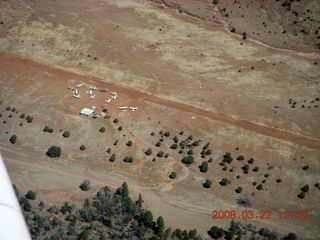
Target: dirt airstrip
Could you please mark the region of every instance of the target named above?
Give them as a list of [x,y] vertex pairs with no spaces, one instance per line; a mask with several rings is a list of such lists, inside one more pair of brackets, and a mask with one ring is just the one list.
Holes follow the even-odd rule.
[[[262,25],[274,10],[282,17],[283,11],[271,6],[269,1],[259,1],[264,7],[243,0],[236,9],[231,0],[217,5],[204,1],[185,1],[180,5],[175,1],[92,1],[84,3],[74,0],[63,2],[49,0],[29,2],[19,0],[0,3],[0,77],[1,120],[0,125],[0,148],[13,183],[23,190],[34,189],[41,200],[50,204],[67,201],[79,204],[103,185],[116,188],[125,180],[134,196],[142,194],[146,204],[155,215],[164,217],[167,227],[187,229],[195,228],[205,237],[209,237],[206,232],[214,225],[228,227],[230,219],[211,219],[213,210],[235,210],[240,213],[247,209],[238,205],[236,199],[247,194],[254,201],[249,208],[258,213],[262,210],[272,210],[272,219],[253,219],[240,221],[274,229],[282,235],[292,231],[302,239],[316,239],[318,235],[320,190],[313,185],[319,182],[320,141],[319,78],[319,50],[308,41],[316,39],[312,23],[300,26],[311,34],[295,36],[295,28],[286,22],[286,35],[263,33],[254,35],[247,30],[247,39],[242,39],[242,32],[230,33],[231,26],[243,29],[253,28],[249,13],[261,8],[261,21],[256,16],[257,25]],[[176,135],[182,141],[190,135],[201,144],[194,148],[195,163],[188,167],[181,163],[181,158],[186,155],[186,150],[181,154],[170,148]],[[78,114],[82,108],[96,106],[100,110],[103,103],[111,97],[109,91],[116,91],[119,97],[107,106],[111,119],[85,117]],[[296,210],[308,210],[307,220],[279,219],[278,211],[282,209],[289,209],[294,216]],[[62,146],[61,158],[51,159],[44,154],[51,145]],[[225,170],[219,165],[225,152],[230,152],[234,159]],[[83,179],[90,179],[94,188],[88,192],[81,192],[78,187]],[[90,86],[106,88],[107,92],[94,91],[95,97],[91,101],[86,93]],[[82,99],[76,99],[68,88],[80,83],[84,85],[78,89]],[[292,6],[302,15],[315,2]],[[256,160],[246,175],[241,168],[251,156]],[[200,173],[198,166],[211,156],[208,172]],[[311,187],[304,199],[299,199],[297,195],[306,183]],[[213,154],[202,159],[200,153],[207,142]],[[119,111],[118,106],[137,106],[139,111]],[[28,123],[19,117],[21,113],[32,116],[34,122]],[[266,28],[276,31],[277,20],[272,19]],[[208,189],[201,187],[206,178],[212,180],[212,187]],[[18,136],[17,144],[11,144],[8,140],[13,133]],[[223,178],[229,178],[230,184],[223,187],[218,182]],[[134,156],[132,164],[123,162],[124,156]],[[265,181],[260,191],[251,183]],[[161,150],[168,154],[168,158],[155,156]],[[53,127],[53,133],[42,132],[45,126]],[[108,161],[113,152],[118,156],[115,162]],[[6,106],[15,107],[18,112],[5,111]],[[69,138],[63,138],[62,133],[67,130],[72,134]],[[161,130],[171,132],[169,137],[158,134]],[[175,170],[179,175],[173,180],[168,177]],[[234,191],[240,185],[244,189],[240,195]],[[146,156],[147,147],[153,149],[152,156]],[[244,161],[235,160],[240,154],[246,156]],[[86,151],[78,150],[82,144],[86,145]],[[106,133],[98,132],[102,126],[106,128]],[[161,148],[154,146],[162,138]],[[134,143],[130,148],[125,144],[130,140]],[[256,166],[260,167],[258,173],[251,170]],[[279,39],[291,43],[284,46]],[[309,170],[301,170],[308,164]],[[111,155],[105,151],[112,148]],[[227,19],[224,12],[230,12]],[[119,118],[118,124],[112,121]],[[239,25],[237,19],[243,19]]]

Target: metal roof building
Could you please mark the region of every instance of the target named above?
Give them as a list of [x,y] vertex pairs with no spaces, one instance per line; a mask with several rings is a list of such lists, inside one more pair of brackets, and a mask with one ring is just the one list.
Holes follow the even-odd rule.
[[89,116],[96,111],[92,110],[94,109],[85,108],[81,110],[83,111],[80,112],[81,115]]

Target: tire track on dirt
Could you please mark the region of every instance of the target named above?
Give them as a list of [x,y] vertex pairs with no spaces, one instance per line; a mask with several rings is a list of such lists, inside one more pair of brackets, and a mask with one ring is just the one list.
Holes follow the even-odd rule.
[[0,52],[0,58],[5,61],[11,62],[15,64],[29,66],[29,67],[38,69],[52,74],[59,75],[66,78],[71,78],[93,84],[99,87],[108,88],[131,97],[141,98],[147,101],[179,110],[183,112],[191,113],[196,115],[206,117],[218,121],[233,125],[253,132],[275,138],[282,140],[316,149],[320,149],[320,141],[315,139],[271,127],[258,124],[244,120],[237,119],[220,113],[213,112],[194,106],[178,102],[175,102],[152,95],[135,89],[129,88],[111,83],[103,82],[103,80],[93,76],[87,76],[61,69],[33,61],[10,53]]

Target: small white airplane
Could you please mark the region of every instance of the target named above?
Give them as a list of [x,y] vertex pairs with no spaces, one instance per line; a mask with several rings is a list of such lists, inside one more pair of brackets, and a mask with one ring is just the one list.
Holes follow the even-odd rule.
[[73,95],[74,98],[81,99],[81,98],[80,94],[76,95]]
[[129,107],[125,106],[124,107],[120,107],[117,109],[124,111]]
[[111,97],[110,99],[104,101],[107,103],[108,104],[112,101]]
[[98,88],[94,86],[95,87],[90,87],[91,90],[98,90]]
[[73,93],[73,94],[78,95],[78,93],[77,88]]
[[77,84],[77,88],[78,88],[83,86],[83,83],[79,84]]
[[95,98],[95,95],[91,96],[90,95],[90,100],[91,100]]
[[138,108],[136,107],[129,107],[129,110],[134,111],[138,110]]
[[113,95],[112,98],[114,100],[118,98],[118,96],[117,95]]
[[104,112],[101,112],[100,114],[102,117],[106,115]]
[[194,120],[195,118],[195,116],[192,116],[191,119]]
[[115,95],[117,95],[117,93],[115,92],[110,92],[110,94],[114,96]]

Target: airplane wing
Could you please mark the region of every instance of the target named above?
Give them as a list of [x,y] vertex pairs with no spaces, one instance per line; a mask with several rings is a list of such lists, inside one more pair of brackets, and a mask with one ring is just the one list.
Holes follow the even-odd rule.
[[0,175],[1,179],[0,184],[0,240],[31,240],[31,238],[23,215],[19,204],[12,186],[10,179],[3,161],[0,154]]

